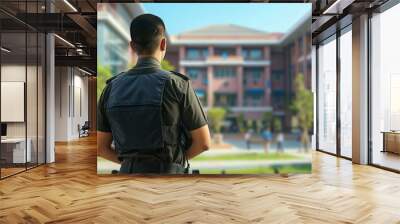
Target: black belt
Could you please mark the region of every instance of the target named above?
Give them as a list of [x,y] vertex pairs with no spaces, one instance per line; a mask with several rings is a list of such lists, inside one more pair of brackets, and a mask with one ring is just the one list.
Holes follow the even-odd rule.
[[121,165],[120,172],[122,174],[131,174],[135,173],[142,174],[150,173],[167,174],[181,174],[185,173],[185,168],[181,164],[173,163],[167,163],[158,161],[138,161],[133,158],[128,158],[123,160]]
[[120,170],[120,173],[130,174],[131,173],[172,173],[170,174],[177,173],[185,173],[185,169],[183,165],[175,163],[168,161],[170,159],[165,155],[146,154],[140,153],[133,153],[131,154],[121,155],[120,158],[122,162]]

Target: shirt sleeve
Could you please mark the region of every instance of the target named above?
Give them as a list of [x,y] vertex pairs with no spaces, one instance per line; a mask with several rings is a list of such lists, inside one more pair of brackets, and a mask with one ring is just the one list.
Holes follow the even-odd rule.
[[103,90],[103,91],[99,99],[97,107],[97,130],[103,132],[111,132],[111,128],[110,127],[109,122],[105,113],[105,111],[104,102],[106,97],[105,97],[108,90],[108,84]]
[[198,98],[192,86],[190,81],[188,81],[184,93],[182,101],[183,102],[182,119],[183,123],[188,130],[191,131],[201,127],[207,124],[207,119],[206,114],[205,114],[199,99]]

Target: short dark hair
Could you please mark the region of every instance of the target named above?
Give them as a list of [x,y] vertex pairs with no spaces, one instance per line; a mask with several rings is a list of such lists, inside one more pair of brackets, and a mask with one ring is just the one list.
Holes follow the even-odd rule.
[[150,14],[143,14],[134,18],[131,23],[130,27],[131,41],[135,44],[136,50],[138,54],[153,54],[156,50],[159,45],[159,41],[165,36],[165,27],[164,23],[160,17]]

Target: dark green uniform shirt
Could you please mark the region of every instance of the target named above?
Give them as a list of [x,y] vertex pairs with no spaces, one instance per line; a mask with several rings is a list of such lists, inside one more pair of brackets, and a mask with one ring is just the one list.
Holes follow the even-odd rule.
[[[167,81],[164,89],[162,105],[161,105],[163,124],[168,125],[175,124],[181,121],[187,130],[187,131],[191,131],[201,127],[207,124],[207,119],[200,102],[193,89],[190,81],[188,77],[183,75],[177,74],[170,72],[170,79]],[[103,91],[98,103],[97,120],[97,127],[98,131],[107,132],[112,132],[104,108],[104,104],[107,100],[104,94],[109,86],[108,84]],[[132,69],[119,75],[125,75],[136,69],[151,68],[161,68],[160,64],[155,58],[144,58],[139,60],[136,66]],[[180,153],[173,153],[171,160],[174,162],[180,163],[184,159]],[[147,87],[151,89],[151,86]]]

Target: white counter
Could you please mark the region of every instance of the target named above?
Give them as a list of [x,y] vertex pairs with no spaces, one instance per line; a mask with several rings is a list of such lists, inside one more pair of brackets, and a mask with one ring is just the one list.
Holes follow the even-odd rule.
[[7,145],[7,148],[10,144],[11,145],[13,152],[13,163],[20,163],[31,162],[31,156],[32,158],[31,150],[32,142],[30,138],[27,138],[27,143],[26,152],[25,149],[25,138],[4,138],[6,139],[1,139],[1,144],[3,145]]

